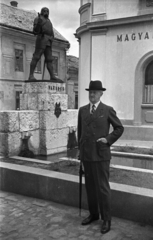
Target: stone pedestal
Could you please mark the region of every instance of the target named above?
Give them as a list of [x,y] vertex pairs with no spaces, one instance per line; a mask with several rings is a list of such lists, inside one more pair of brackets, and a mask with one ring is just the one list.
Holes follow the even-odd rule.
[[46,155],[54,153],[63,151],[67,149],[68,136],[69,132],[68,120],[69,114],[67,114],[68,101],[68,97],[65,93],[65,83],[54,83],[49,81],[45,81],[39,82],[27,82],[25,83],[23,92],[20,97],[21,100],[20,105],[20,110],[35,110],[39,111],[39,128],[40,150],[40,155]]

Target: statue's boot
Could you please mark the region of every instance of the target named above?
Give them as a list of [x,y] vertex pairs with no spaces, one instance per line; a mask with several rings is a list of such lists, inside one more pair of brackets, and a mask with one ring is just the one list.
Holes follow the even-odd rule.
[[51,82],[64,83],[64,81],[58,78],[54,75],[50,78],[50,80]]
[[37,63],[38,62],[34,59],[32,59],[30,66],[30,72],[28,80],[31,81],[36,81],[37,80],[34,76],[34,71],[36,67]]
[[51,63],[49,63],[51,62],[47,63],[47,68],[49,72],[50,76],[50,81],[53,82],[60,83],[64,83],[64,81],[56,77],[53,72],[53,68]]
[[37,81],[37,80],[33,75],[29,75],[29,76],[28,80],[31,81]]

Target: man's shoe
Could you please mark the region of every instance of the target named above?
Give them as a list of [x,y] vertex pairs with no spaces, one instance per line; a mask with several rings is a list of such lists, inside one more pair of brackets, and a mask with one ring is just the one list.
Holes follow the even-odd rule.
[[110,231],[111,225],[111,221],[110,220],[108,221],[103,221],[103,223],[101,229],[101,233],[104,234]]
[[90,223],[99,219],[99,215],[90,215],[82,221],[82,225],[85,225],[90,224]]

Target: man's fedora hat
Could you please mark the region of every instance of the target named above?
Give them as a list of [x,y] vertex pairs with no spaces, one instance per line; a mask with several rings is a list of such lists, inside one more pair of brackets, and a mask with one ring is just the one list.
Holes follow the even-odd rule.
[[101,81],[97,80],[93,81],[90,81],[89,88],[90,89],[84,89],[88,91],[93,90],[93,91],[100,90],[105,91],[106,89],[107,88],[103,88],[102,83]]

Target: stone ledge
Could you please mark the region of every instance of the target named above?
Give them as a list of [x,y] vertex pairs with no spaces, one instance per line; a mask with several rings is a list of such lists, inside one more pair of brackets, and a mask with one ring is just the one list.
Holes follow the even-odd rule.
[[[0,167],[1,172],[0,177],[0,189],[2,190],[24,195],[26,196],[49,200],[72,206],[78,207],[79,191],[79,180],[78,176],[71,175],[57,172],[24,166],[14,164],[6,163],[2,163]],[[112,215],[121,218],[123,218],[147,224],[153,225],[153,218],[152,214],[153,210],[153,190],[149,189],[142,188],[124,185],[122,184],[110,183],[112,191]],[[82,207],[87,209],[87,202],[84,182],[84,178],[83,180]]]

